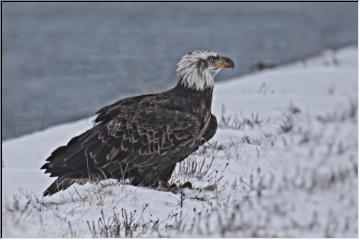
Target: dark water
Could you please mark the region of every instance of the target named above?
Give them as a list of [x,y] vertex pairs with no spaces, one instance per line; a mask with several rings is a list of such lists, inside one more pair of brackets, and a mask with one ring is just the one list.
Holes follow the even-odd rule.
[[351,3],[10,3],[3,3],[3,138],[11,138],[56,124],[81,118],[92,114],[100,107],[125,95],[163,90],[175,84],[175,65],[181,56],[190,50],[207,48],[215,50],[234,59],[237,67],[234,72],[222,72],[217,80],[238,76],[249,72],[249,67],[260,60],[277,64],[296,60],[317,53],[326,48],[333,48],[357,42],[357,3]]

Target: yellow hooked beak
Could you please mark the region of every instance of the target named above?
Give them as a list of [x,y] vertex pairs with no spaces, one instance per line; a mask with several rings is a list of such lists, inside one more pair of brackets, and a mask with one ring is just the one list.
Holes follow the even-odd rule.
[[233,70],[234,66],[234,62],[229,58],[220,56],[221,57],[219,57],[215,60],[213,64],[211,64],[213,67],[218,68],[232,68]]

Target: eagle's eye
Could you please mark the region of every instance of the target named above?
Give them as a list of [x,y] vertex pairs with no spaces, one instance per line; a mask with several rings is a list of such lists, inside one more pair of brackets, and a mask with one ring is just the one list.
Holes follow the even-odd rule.
[[208,62],[211,64],[215,63],[215,57],[214,56],[210,56],[208,59]]

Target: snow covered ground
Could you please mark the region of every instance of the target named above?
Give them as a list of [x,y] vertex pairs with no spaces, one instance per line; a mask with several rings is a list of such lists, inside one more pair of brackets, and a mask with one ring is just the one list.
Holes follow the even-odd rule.
[[336,51],[326,51],[321,56],[304,61],[256,73],[215,85],[213,109],[219,123],[218,133],[208,144],[179,165],[173,175],[173,182],[183,182],[190,180],[197,189],[173,193],[126,185],[110,180],[96,184],[74,185],[67,190],[51,197],[42,198],[42,192],[53,181],[39,169],[51,151],[91,126],[93,119],[87,119],[50,128],[44,131],[3,142],[3,164],[2,229],[5,237],[114,237],[118,236],[137,237],[150,236],[167,237],[222,237],[357,237],[357,184],[358,166],[357,157],[357,48],[349,47]]

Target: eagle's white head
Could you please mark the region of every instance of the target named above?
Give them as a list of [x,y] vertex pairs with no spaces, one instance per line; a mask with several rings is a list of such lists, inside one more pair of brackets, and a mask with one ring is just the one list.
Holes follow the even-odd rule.
[[176,70],[180,86],[181,85],[187,88],[191,88],[195,90],[201,91],[208,88],[212,88],[214,83],[214,78],[217,73],[223,68],[234,68],[234,62],[229,58],[221,56],[215,52],[207,50],[196,50],[189,53],[182,57],[182,58],[177,65],[177,70]]

